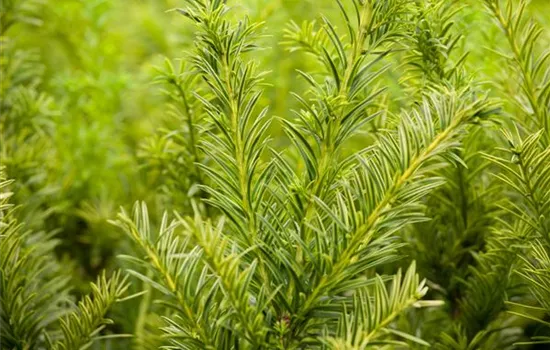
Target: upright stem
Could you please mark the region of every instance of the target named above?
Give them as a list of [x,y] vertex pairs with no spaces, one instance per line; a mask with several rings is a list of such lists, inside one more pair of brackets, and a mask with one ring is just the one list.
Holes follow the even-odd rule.
[[[314,197],[322,194],[324,180],[327,173],[334,161],[335,153],[334,136],[338,135],[338,128],[346,107],[346,102],[340,104],[340,112],[337,118],[328,118],[327,132],[326,137],[322,140],[320,160],[318,164],[318,171],[311,190],[309,196],[303,219],[301,222],[301,233],[306,230],[306,225],[314,211]],[[366,28],[371,19],[372,13],[370,2],[366,1],[363,5],[359,23],[358,24],[358,35],[353,41],[353,46],[351,55],[349,55],[345,68],[343,80],[337,95],[339,101],[347,101],[348,86],[355,63],[362,53],[364,43],[367,33]]]
[[[196,130],[195,125],[193,121],[193,114],[191,109],[186,95],[181,86],[176,80],[170,82],[176,87],[176,88],[183,104],[185,115],[186,122],[189,133],[189,139],[191,151],[193,162],[193,170],[196,176],[196,179],[199,184],[205,184],[200,167],[196,165],[201,162],[198,152],[198,146],[195,134]],[[209,213],[209,207],[205,204],[204,209],[207,217]],[[206,193],[202,190],[200,192],[202,198]]]
[[[534,81],[535,78],[526,67],[526,60],[532,60],[531,56],[527,58],[522,57],[520,45],[521,46],[516,37],[518,25],[514,28],[510,23],[511,18],[507,19],[502,15],[502,10],[498,1],[491,4],[491,7],[495,16],[500,24],[505,34],[514,55],[514,59],[516,62],[524,83],[524,91],[536,119],[535,121],[538,128],[542,128],[546,131],[543,138],[545,146],[550,144],[550,124],[550,119],[546,110],[549,106],[541,106],[536,95],[537,88]],[[519,5],[522,6],[523,2]]]
[[[231,132],[232,132],[235,144],[235,160],[239,175],[239,182],[243,209],[247,216],[247,220],[250,236],[254,237],[257,230],[255,213],[251,211],[253,208],[248,191],[248,181],[249,181],[247,169],[248,164],[244,154],[244,143],[243,137],[246,135],[241,135],[241,131],[239,127],[239,107],[235,97],[235,93],[231,81],[231,71],[229,62],[222,60],[223,64],[223,69],[225,73],[225,82],[230,100],[230,110]],[[253,241],[252,239],[249,241],[250,245]]]

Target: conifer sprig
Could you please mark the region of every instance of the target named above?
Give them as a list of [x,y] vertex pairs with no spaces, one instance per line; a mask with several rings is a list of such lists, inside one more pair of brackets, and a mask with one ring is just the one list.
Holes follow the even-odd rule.
[[457,58],[452,57],[463,35],[453,30],[455,26],[454,17],[464,8],[454,2],[435,0],[415,2],[415,16],[410,33],[407,38],[407,52],[403,59],[408,66],[407,73],[401,83],[410,84],[420,84],[416,89],[428,86],[436,86],[443,83],[449,83],[456,87],[468,82],[464,80],[463,65],[469,53],[465,52]]
[[107,336],[100,337],[100,332],[108,325],[113,323],[113,321],[104,317],[115,302],[121,300],[128,287],[126,279],[120,272],[116,272],[109,278],[103,273],[92,286],[92,293],[79,301],[77,309],[65,317],[61,319],[61,329],[63,333],[63,339],[53,345],[53,349],[65,350],[74,349],[84,350],[90,347],[95,340],[107,337]]
[[[210,310],[204,315],[196,309],[209,303],[209,299],[217,294],[218,288],[211,277],[207,273],[206,267],[201,262],[202,252],[198,249],[188,249],[188,240],[180,236],[176,231],[180,225],[175,221],[169,222],[166,213],[163,217],[158,234],[151,232],[148,213],[145,204],[135,204],[132,218],[123,212],[118,217],[114,224],[122,228],[139,247],[144,257],[122,256],[120,257],[134,264],[136,268],[130,269],[129,273],[150,284],[169,299],[162,302],[176,313],[180,330],[179,341],[187,340],[199,348],[214,349],[212,341],[216,337],[211,333],[212,321],[207,314],[217,315],[214,311]],[[152,280],[144,270],[152,269],[156,277]]]
[[306,23],[301,27],[294,24],[286,31],[286,44],[290,51],[303,50],[313,55],[324,64],[325,68],[320,75],[326,81],[318,82],[314,75],[306,72],[299,72],[311,86],[310,99],[294,94],[303,109],[295,112],[297,119],[293,121],[285,121],[285,129],[291,140],[300,153],[307,169],[302,185],[308,194],[306,209],[302,215],[307,223],[313,207],[313,196],[324,198],[332,182],[338,178],[341,162],[340,149],[366,123],[375,118],[378,113],[369,113],[369,109],[375,102],[381,90],[374,87],[374,82],[384,71],[386,67],[375,68],[376,63],[383,59],[391,50],[391,44],[403,34],[402,15],[407,5],[406,1],[395,0],[387,2],[351,1],[352,10],[348,10],[341,1],[337,2],[347,25],[348,37],[338,33],[337,29],[330,19],[324,17],[321,28],[315,30],[315,23]]
[[[175,209],[192,212],[193,204],[204,204],[195,199],[205,198],[206,194],[199,188],[206,180],[198,164],[205,163],[205,157],[199,148],[199,142],[204,139],[209,126],[204,120],[203,104],[193,95],[199,93],[202,87],[200,77],[188,68],[183,59],[176,67],[169,59],[165,59],[164,66],[157,68],[158,73],[155,82],[162,86],[162,91],[168,101],[167,119],[155,135],[142,142],[138,155],[146,161],[145,166],[151,174],[157,174],[160,188],[164,194],[165,203],[172,203]],[[178,196],[174,196],[173,193],[182,193]],[[208,206],[203,209],[208,212]],[[187,175],[182,177],[182,173]]]
[[48,330],[65,314],[69,311],[67,306],[70,301],[67,288],[69,280],[68,276],[62,273],[61,267],[54,258],[53,250],[59,242],[51,239],[51,234],[28,232],[15,217],[16,211],[8,201],[12,194],[7,187],[13,182],[6,179],[3,166],[0,171],[0,252],[0,322],[1,334],[0,343],[8,348],[35,348],[42,345],[44,333]]
[[193,58],[194,67],[208,86],[211,96],[196,96],[203,102],[210,121],[217,128],[202,143],[201,149],[211,158],[215,167],[201,166],[216,185],[203,187],[212,195],[207,201],[220,208],[223,212],[237,228],[234,233],[244,242],[251,243],[258,231],[257,213],[261,210],[263,195],[265,188],[259,180],[269,175],[269,167],[265,166],[261,158],[267,142],[266,131],[269,126],[267,115],[267,108],[261,108],[258,104],[262,93],[260,87],[263,74],[257,72],[257,63],[245,59],[245,54],[255,50],[254,40],[260,24],[251,23],[247,18],[234,24],[226,16],[228,9],[223,1],[190,1],[186,9],[180,9],[180,13],[194,21],[197,27],[196,53]]
[[[318,298],[340,283],[351,277],[365,272],[371,266],[361,259],[367,257],[371,242],[378,240],[391,240],[391,235],[407,224],[423,219],[419,199],[441,184],[441,180],[429,174],[446,163],[436,159],[442,156],[453,157],[452,149],[459,146],[456,137],[469,120],[487,113],[491,105],[481,100],[469,104],[459,101],[468,98],[464,95],[448,92],[439,96],[435,94],[431,98],[427,98],[421,108],[410,115],[404,114],[401,124],[395,134],[390,134],[375,145],[372,151],[367,153],[348,187],[352,193],[341,197],[336,213],[344,213],[347,217],[338,218],[343,222],[350,221],[349,230],[344,224],[342,232],[333,237],[345,236],[345,240],[324,245],[331,248],[342,247],[331,253],[333,266],[330,265],[301,308],[303,313],[307,313],[314,304],[318,302]],[[385,258],[392,256],[386,252]],[[357,209],[348,214],[353,207]]]
[[100,338],[100,333],[110,321],[104,318],[111,305],[120,299],[128,287],[126,280],[120,273],[115,273],[109,280],[104,273],[92,287],[92,296],[85,296],[75,311],[72,306],[73,302],[69,283],[70,277],[57,260],[54,250],[58,243],[51,235],[40,232],[36,233],[25,229],[24,225],[18,222],[15,209],[7,202],[12,193],[6,190],[11,181],[6,180],[3,166],[0,170],[0,263],[0,323],[1,331],[0,344],[8,348],[35,349],[47,347],[55,349],[86,349],[96,340]]
[[388,288],[380,276],[376,276],[372,291],[367,288],[361,289],[354,295],[351,314],[345,312],[338,324],[337,337],[328,337],[322,340],[328,347],[335,349],[347,349],[368,348],[371,344],[395,346],[407,346],[407,344],[396,339],[408,340],[423,346],[430,346],[426,342],[412,335],[388,327],[394,319],[398,317],[403,311],[415,305],[420,306],[421,304],[418,300],[422,298],[426,293],[425,281],[420,281],[413,263],[403,276],[400,269],[394,276]]
[[[523,95],[521,99],[517,101],[526,114],[527,118],[524,122],[529,130],[550,130],[550,50],[546,49],[539,55],[539,46],[544,30],[534,20],[530,20],[526,14],[527,1],[521,0],[516,4],[509,0],[485,0],[486,4],[507,38],[512,54],[513,67],[518,73],[521,79],[521,91]],[[550,133],[546,132],[541,139],[547,147],[550,142]]]
[[[486,5],[491,12],[507,38],[512,54],[513,67],[521,79],[521,96],[518,103],[525,116],[516,117],[511,128],[503,132],[508,146],[500,148],[504,155],[487,157],[500,167],[502,172],[496,176],[511,193],[510,199],[503,207],[511,217],[510,222],[503,222],[503,232],[518,241],[513,251],[522,263],[514,269],[528,286],[539,306],[526,306],[531,302],[529,296],[525,303],[509,302],[512,308],[525,308],[525,311],[509,311],[515,315],[521,315],[532,320],[537,320],[544,326],[548,326],[547,318],[550,313],[545,299],[549,280],[547,257],[550,250],[550,166],[550,150],[548,146],[550,141],[550,66],[549,61],[550,51],[546,50],[540,53],[540,42],[544,32],[538,23],[528,18],[526,0],[515,4],[511,1],[487,0]],[[528,341],[516,343],[522,345],[539,343],[544,344],[550,342],[546,336],[535,336]],[[541,311],[544,316],[539,318],[530,315],[536,310]]]

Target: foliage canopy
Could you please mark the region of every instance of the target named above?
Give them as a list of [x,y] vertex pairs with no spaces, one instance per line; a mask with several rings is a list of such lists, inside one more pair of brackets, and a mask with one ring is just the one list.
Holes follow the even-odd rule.
[[[59,6],[45,0],[1,0],[0,227],[0,346],[10,349],[392,349],[432,347],[438,349],[515,349],[550,345],[550,81],[549,18],[536,16],[536,2],[507,0],[460,1],[446,0],[344,0],[312,2],[246,1],[238,4],[223,0],[145,1],[128,6],[119,2],[70,0]],[[119,23],[124,15],[132,26]],[[156,56],[175,57],[184,48],[179,60]]]

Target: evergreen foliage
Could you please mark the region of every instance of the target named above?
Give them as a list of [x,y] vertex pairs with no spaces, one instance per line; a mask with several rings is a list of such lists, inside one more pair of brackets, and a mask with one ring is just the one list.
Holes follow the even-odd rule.
[[549,20],[533,14],[536,4],[523,0],[456,1],[452,0],[344,0],[311,2],[198,0],[123,2],[68,0],[61,5],[47,0],[1,0],[0,203],[0,347],[8,349],[405,349],[538,349],[550,345],[550,79]]
[[8,201],[12,194],[7,188],[12,182],[4,178],[4,170],[2,167],[0,182],[0,210],[1,223],[0,230],[0,284],[2,293],[0,299],[2,346],[11,349],[37,349],[44,348],[67,349],[86,349],[110,320],[104,318],[110,306],[120,298],[128,287],[126,280],[117,272],[109,279],[103,274],[92,287],[92,295],[84,298],[75,310],[73,299],[70,294],[69,276],[56,259],[54,248],[59,242],[46,233],[27,231],[16,219],[16,209]]

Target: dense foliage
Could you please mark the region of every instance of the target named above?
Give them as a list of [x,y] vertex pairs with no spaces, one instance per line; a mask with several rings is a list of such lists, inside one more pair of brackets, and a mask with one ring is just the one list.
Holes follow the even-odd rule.
[[550,346],[550,48],[550,7],[545,1],[507,0],[329,0],[317,1],[131,0],[0,0],[1,69],[0,100],[0,337],[1,349],[422,349],[542,349]]

